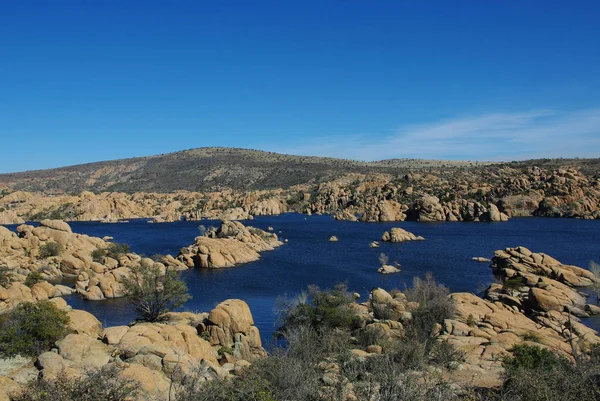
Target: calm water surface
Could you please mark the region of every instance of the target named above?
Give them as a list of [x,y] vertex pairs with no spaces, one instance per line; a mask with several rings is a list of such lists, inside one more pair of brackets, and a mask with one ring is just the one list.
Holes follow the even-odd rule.
[[[312,283],[329,289],[339,282],[346,282],[351,290],[361,294],[361,299],[365,299],[372,287],[401,288],[411,285],[413,277],[432,272],[437,280],[449,287],[452,292],[465,291],[479,293],[494,280],[489,264],[470,261],[473,256],[493,257],[494,250],[522,245],[536,252],[546,252],[564,263],[587,267],[591,260],[600,261],[600,221],[540,218],[516,218],[504,223],[422,223],[410,222],[388,223],[356,223],[335,221],[329,216],[308,216],[298,214],[258,217],[253,221],[244,223],[263,229],[272,226],[277,234],[290,242],[273,251],[263,253],[259,261],[231,268],[217,270],[193,269],[182,273],[194,297],[182,308],[193,311],[208,311],[221,301],[230,298],[239,298],[248,302],[263,339],[269,340],[276,324],[273,310],[276,298],[282,294],[295,295]],[[177,255],[180,248],[191,244],[199,233],[198,225],[219,224],[213,221],[162,223],[149,224],[143,219],[121,224],[106,224],[90,222],[70,222],[74,232],[101,237],[108,235],[114,237],[114,241],[127,243],[134,252],[149,255],[159,253]],[[135,317],[125,299],[87,302],[77,296],[71,296],[66,299],[74,307],[90,311],[106,326],[127,324]],[[380,239],[382,234],[392,227],[401,227],[415,234],[424,236],[427,240],[394,244],[380,243],[380,248],[369,248],[369,242]],[[392,261],[398,261],[401,265],[402,273],[385,276],[377,273],[380,252],[386,253]],[[336,235],[340,242],[328,243],[330,235]],[[592,320],[587,323],[598,329],[600,321]]]

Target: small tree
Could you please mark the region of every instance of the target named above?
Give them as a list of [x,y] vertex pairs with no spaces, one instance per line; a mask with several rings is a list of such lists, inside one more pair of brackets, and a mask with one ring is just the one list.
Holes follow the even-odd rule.
[[94,262],[101,263],[102,263],[104,256],[106,256],[107,252],[106,249],[102,249],[98,248],[93,251],[92,251],[91,255]]
[[44,281],[43,277],[39,271],[34,270],[29,273],[26,277],[24,284],[28,287],[32,287],[36,284]]
[[346,284],[337,284],[333,290],[327,290],[323,291],[319,287],[312,285],[308,287],[308,298],[305,293],[294,299],[280,298],[276,301],[280,322],[283,324],[282,331],[303,327],[307,327],[319,331],[326,331],[332,329],[352,329],[359,325],[359,318],[356,312],[352,307],[355,302],[353,295],[349,292]]
[[110,244],[106,250],[108,256],[115,259],[119,259],[121,256],[125,255],[129,252],[129,248],[128,244],[122,243],[123,244],[115,243],[110,243]]
[[381,266],[387,265],[389,262],[389,257],[384,253],[380,253],[379,258],[379,262]]
[[184,281],[180,279],[176,271],[168,270],[163,275],[160,269],[156,264],[141,264],[138,268],[134,268],[130,277],[123,279],[123,285],[125,292],[135,309],[138,320],[152,322],[157,321],[163,314],[181,306],[191,297],[188,293],[188,288]]
[[7,288],[14,280],[14,278],[13,271],[7,266],[0,266],[0,286]]
[[207,228],[203,225],[199,225],[198,228],[200,235],[201,236],[205,236],[206,232],[207,232]]
[[52,303],[48,301],[43,301],[36,303],[24,303],[8,314],[1,317],[0,324],[0,355],[11,357],[16,355],[29,356],[34,356],[51,349],[55,343],[67,334],[69,318],[65,312],[60,310]]
[[451,318],[455,311],[454,305],[449,298],[449,289],[443,285],[436,283],[431,273],[426,273],[425,280],[418,277],[413,278],[413,287],[405,291],[408,300],[414,302],[419,302],[419,308],[412,312],[413,318],[410,324],[406,326],[406,331],[419,340],[424,342],[429,340],[431,331],[435,323],[443,324],[445,319]]
[[597,280],[592,284],[591,288],[598,298],[600,298],[600,264],[597,263],[593,261],[591,261],[589,266],[589,270],[593,273]]
[[41,248],[40,249],[40,256],[44,258],[55,256],[59,256],[63,250],[63,246],[60,244],[56,242],[49,242],[39,247]]

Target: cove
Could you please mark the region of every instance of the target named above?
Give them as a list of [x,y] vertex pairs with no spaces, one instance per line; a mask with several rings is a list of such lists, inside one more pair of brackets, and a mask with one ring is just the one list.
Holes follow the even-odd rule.
[[[309,216],[291,213],[278,216],[263,216],[242,223],[266,230],[270,226],[283,239],[289,239],[288,243],[270,252],[262,253],[260,261],[223,269],[191,269],[182,273],[193,297],[183,308],[194,312],[209,311],[218,303],[228,298],[240,298],[248,303],[265,342],[270,342],[276,325],[274,309],[276,297],[284,294],[295,295],[312,283],[324,288],[330,288],[339,282],[346,282],[350,290],[360,293],[362,301],[366,300],[369,291],[375,287],[403,289],[411,285],[413,277],[430,272],[453,292],[471,292],[479,294],[495,279],[487,263],[477,263],[470,259],[475,256],[492,257],[495,250],[522,245],[535,252],[544,252],[564,263],[587,268],[591,259],[600,262],[600,221],[592,220],[537,218],[514,218],[504,223],[472,223],[456,222],[428,223],[406,222],[378,223],[359,223],[333,220],[330,216]],[[189,245],[200,232],[198,226],[218,225],[217,221],[158,223],[150,224],[145,220],[133,220],[128,223],[106,224],[95,222],[71,222],[72,231],[99,237],[112,236],[115,241],[129,244],[132,251],[150,256],[157,253],[177,255],[180,248]],[[92,312],[105,326],[126,325],[135,318],[126,299],[86,301],[75,295],[65,298],[72,307]],[[401,227],[415,234],[425,237],[425,241],[416,241],[394,244],[381,242],[381,234],[393,227]],[[383,276],[377,272],[379,256],[382,252],[401,264],[401,273]],[[600,328],[600,318],[590,318],[586,323],[596,329]],[[369,248],[369,242],[380,240],[380,248]],[[335,234],[340,240],[332,243],[327,240]]]

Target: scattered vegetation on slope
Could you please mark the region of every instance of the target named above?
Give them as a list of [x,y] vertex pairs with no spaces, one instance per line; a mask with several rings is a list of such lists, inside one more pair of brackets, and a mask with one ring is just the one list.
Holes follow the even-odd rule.
[[128,299],[134,307],[138,320],[142,321],[153,322],[157,321],[162,315],[183,305],[190,297],[187,286],[184,281],[180,279],[176,271],[168,269],[162,271],[156,264],[152,265],[143,263],[139,267],[131,269],[131,277],[123,278],[123,286]]
[[68,332],[67,326],[69,319],[66,313],[60,310],[52,303],[48,301],[42,301],[37,303],[25,303],[20,305],[14,310],[7,314],[0,316],[0,355],[11,357],[16,355],[27,356],[35,356],[54,347],[56,341],[64,337]]

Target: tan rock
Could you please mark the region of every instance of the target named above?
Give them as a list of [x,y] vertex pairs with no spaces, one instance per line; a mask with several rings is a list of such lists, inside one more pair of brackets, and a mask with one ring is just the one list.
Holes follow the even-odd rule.
[[110,351],[108,347],[100,341],[85,334],[69,334],[63,339],[57,342],[59,354],[64,360],[68,361],[70,366],[78,369],[93,368],[98,368],[107,364],[110,359]]
[[72,233],[71,227],[65,222],[61,220],[51,220],[47,219],[41,221],[40,224],[42,227],[46,227],[60,231],[63,231],[68,233]]
[[126,334],[129,329],[129,326],[115,326],[113,327],[105,328],[101,336],[104,342],[110,345],[114,345],[120,343],[122,338]]
[[69,329],[73,332],[77,334],[85,334],[94,338],[98,338],[102,332],[102,325],[98,319],[94,316],[88,312],[81,310],[75,310],[77,309],[71,311],[67,314],[69,318]]
[[148,396],[159,397],[165,397],[168,393],[170,383],[162,374],[139,364],[128,364],[121,374],[125,377],[137,381],[140,385],[141,390]]

